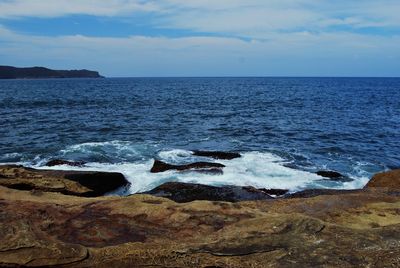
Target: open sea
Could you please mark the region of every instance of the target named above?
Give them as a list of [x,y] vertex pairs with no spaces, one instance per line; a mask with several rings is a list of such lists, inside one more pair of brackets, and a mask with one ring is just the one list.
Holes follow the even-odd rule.
[[[213,185],[249,185],[261,188],[285,188],[295,191],[308,188],[354,189],[363,187],[374,173],[400,167],[400,78],[394,78],[116,78],[112,79],[11,80],[0,80],[0,163],[15,163],[40,168],[49,160],[56,158],[88,161],[87,167],[82,168],[59,166],[53,169],[117,171],[123,173],[131,183],[128,194],[149,190],[167,181],[192,182]],[[241,152],[243,157],[229,161],[212,160],[226,165],[223,175],[200,174],[192,172],[170,172],[155,174],[149,172],[155,158],[171,163],[187,163],[199,160],[211,160],[192,156],[190,149],[234,151]],[[353,181],[341,182],[330,181],[314,174],[319,170],[333,170],[349,176]]]

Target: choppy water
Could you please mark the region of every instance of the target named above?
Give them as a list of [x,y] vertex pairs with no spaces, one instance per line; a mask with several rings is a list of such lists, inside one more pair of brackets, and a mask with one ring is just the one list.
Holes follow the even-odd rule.
[[[128,79],[28,80],[0,81],[0,163],[18,163],[38,167],[51,158],[89,161],[87,169],[96,170],[119,171],[125,174],[132,183],[131,192],[148,190],[166,181],[196,182],[217,185],[227,184],[287,188],[294,190],[309,188],[361,188],[373,173],[400,166],[400,78],[238,78],[134,78]],[[242,158],[229,161],[218,161],[227,165],[223,175],[169,172],[160,174],[149,174],[154,157],[173,163],[181,163],[204,159],[193,157],[189,152],[193,149],[238,151],[244,154]],[[312,173],[321,169],[331,169],[350,176],[355,181],[343,183],[327,181]]]

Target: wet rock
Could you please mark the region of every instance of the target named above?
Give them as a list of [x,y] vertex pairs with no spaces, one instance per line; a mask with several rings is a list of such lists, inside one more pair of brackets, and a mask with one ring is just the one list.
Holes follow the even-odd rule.
[[384,187],[392,189],[396,189],[399,190],[400,188],[400,169],[396,169],[398,170],[394,170],[382,173],[379,173],[373,176],[372,178],[365,187],[366,188],[380,188]]
[[250,200],[258,200],[273,199],[270,195],[263,191],[252,187],[225,186],[217,187],[190,183],[168,182],[150,191],[143,193],[160,197],[164,197],[180,203],[192,202],[193,201],[198,200],[219,201],[234,202]]
[[90,197],[101,196],[109,192],[116,190],[129,184],[129,183],[121,173],[109,172],[83,171],[68,171],[46,170],[38,170],[30,168],[26,168],[22,166],[7,165],[5,166],[0,166],[0,185],[13,189],[24,190],[32,190],[52,192],[57,192],[69,195],[84,196]]
[[87,163],[83,161],[70,161],[58,159],[53,159],[55,160],[51,160],[46,163],[45,166],[51,167],[61,165],[65,165],[77,167],[81,167],[85,165]]
[[352,179],[346,176],[345,176],[338,172],[332,171],[318,171],[316,174],[322,177],[328,178],[333,181],[339,181],[346,182],[353,181]]
[[153,173],[157,173],[164,172],[170,170],[174,170],[183,171],[187,170],[198,171],[198,170],[205,171],[212,171],[217,169],[221,170],[225,165],[219,163],[199,162],[189,164],[181,165],[175,165],[169,164],[159,160],[155,160],[152,169],[151,167],[151,172]]
[[337,172],[333,171],[318,171],[316,174],[323,177],[332,178],[338,178],[343,177],[343,175]]
[[352,193],[357,193],[363,191],[361,190],[343,190],[325,189],[309,189],[305,190],[290,194],[285,196],[285,198],[309,198],[324,195],[340,195]]
[[284,195],[290,191],[286,189],[269,189],[261,188],[256,190],[262,191],[267,194],[276,196],[280,196]]
[[193,155],[197,156],[206,157],[210,157],[216,159],[227,160],[231,160],[236,158],[240,158],[242,156],[238,153],[232,152],[212,151],[203,151],[195,150],[194,152],[193,150]]

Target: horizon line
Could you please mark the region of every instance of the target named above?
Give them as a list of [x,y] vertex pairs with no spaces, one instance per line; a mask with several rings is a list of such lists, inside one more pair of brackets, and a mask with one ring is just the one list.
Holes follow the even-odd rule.
[[126,78],[400,78],[400,76],[295,76],[297,75],[291,76],[287,76],[283,75],[281,76],[277,75],[279,76],[104,76],[105,79]]

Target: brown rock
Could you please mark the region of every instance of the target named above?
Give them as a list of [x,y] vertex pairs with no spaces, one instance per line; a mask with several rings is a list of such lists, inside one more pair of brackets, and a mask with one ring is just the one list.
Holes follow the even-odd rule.
[[153,166],[151,170],[152,173],[157,173],[164,172],[170,170],[175,170],[182,171],[189,170],[196,171],[198,170],[203,171],[207,170],[210,172],[214,171],[217,169],[221,170],[224,166],[223,164],[215,163],[203,162],[199,162],[183,165],[174,165],[163,162],[159,160],[155,160]]
[[9,165],[4,166],[0,166],[0,185],[5,186],[9,188],[23,190],[33,190],[51,192],[58,192],[69,195],[86,196],[88,197],[101,196],[107,193],[128,185],[129,183],[122,174],[118,173],[108,172],[82,171],[66,171],[44,170],[38,170],[21,166]]
[[400,188],[400,169],[396,169],[398,170],[394,170],[374,175],[372,178],[365,187],[366,188],[386,187],[391,189],[395,189],[399,190]]
[[31,267],[52,266],[77,267],[353,267],[400,267],[400,196],[388,194],[385,188],[368,189],[361,192],[321,196],[305,199],[278,199],[235,203],[200,201],[182,204],[167,199],[144,195],[135,195],[127,197],[108,197],[86,198],[44,192],[41,196],[34,195],[29,192],[9,189],[0,186],[0,267]]

